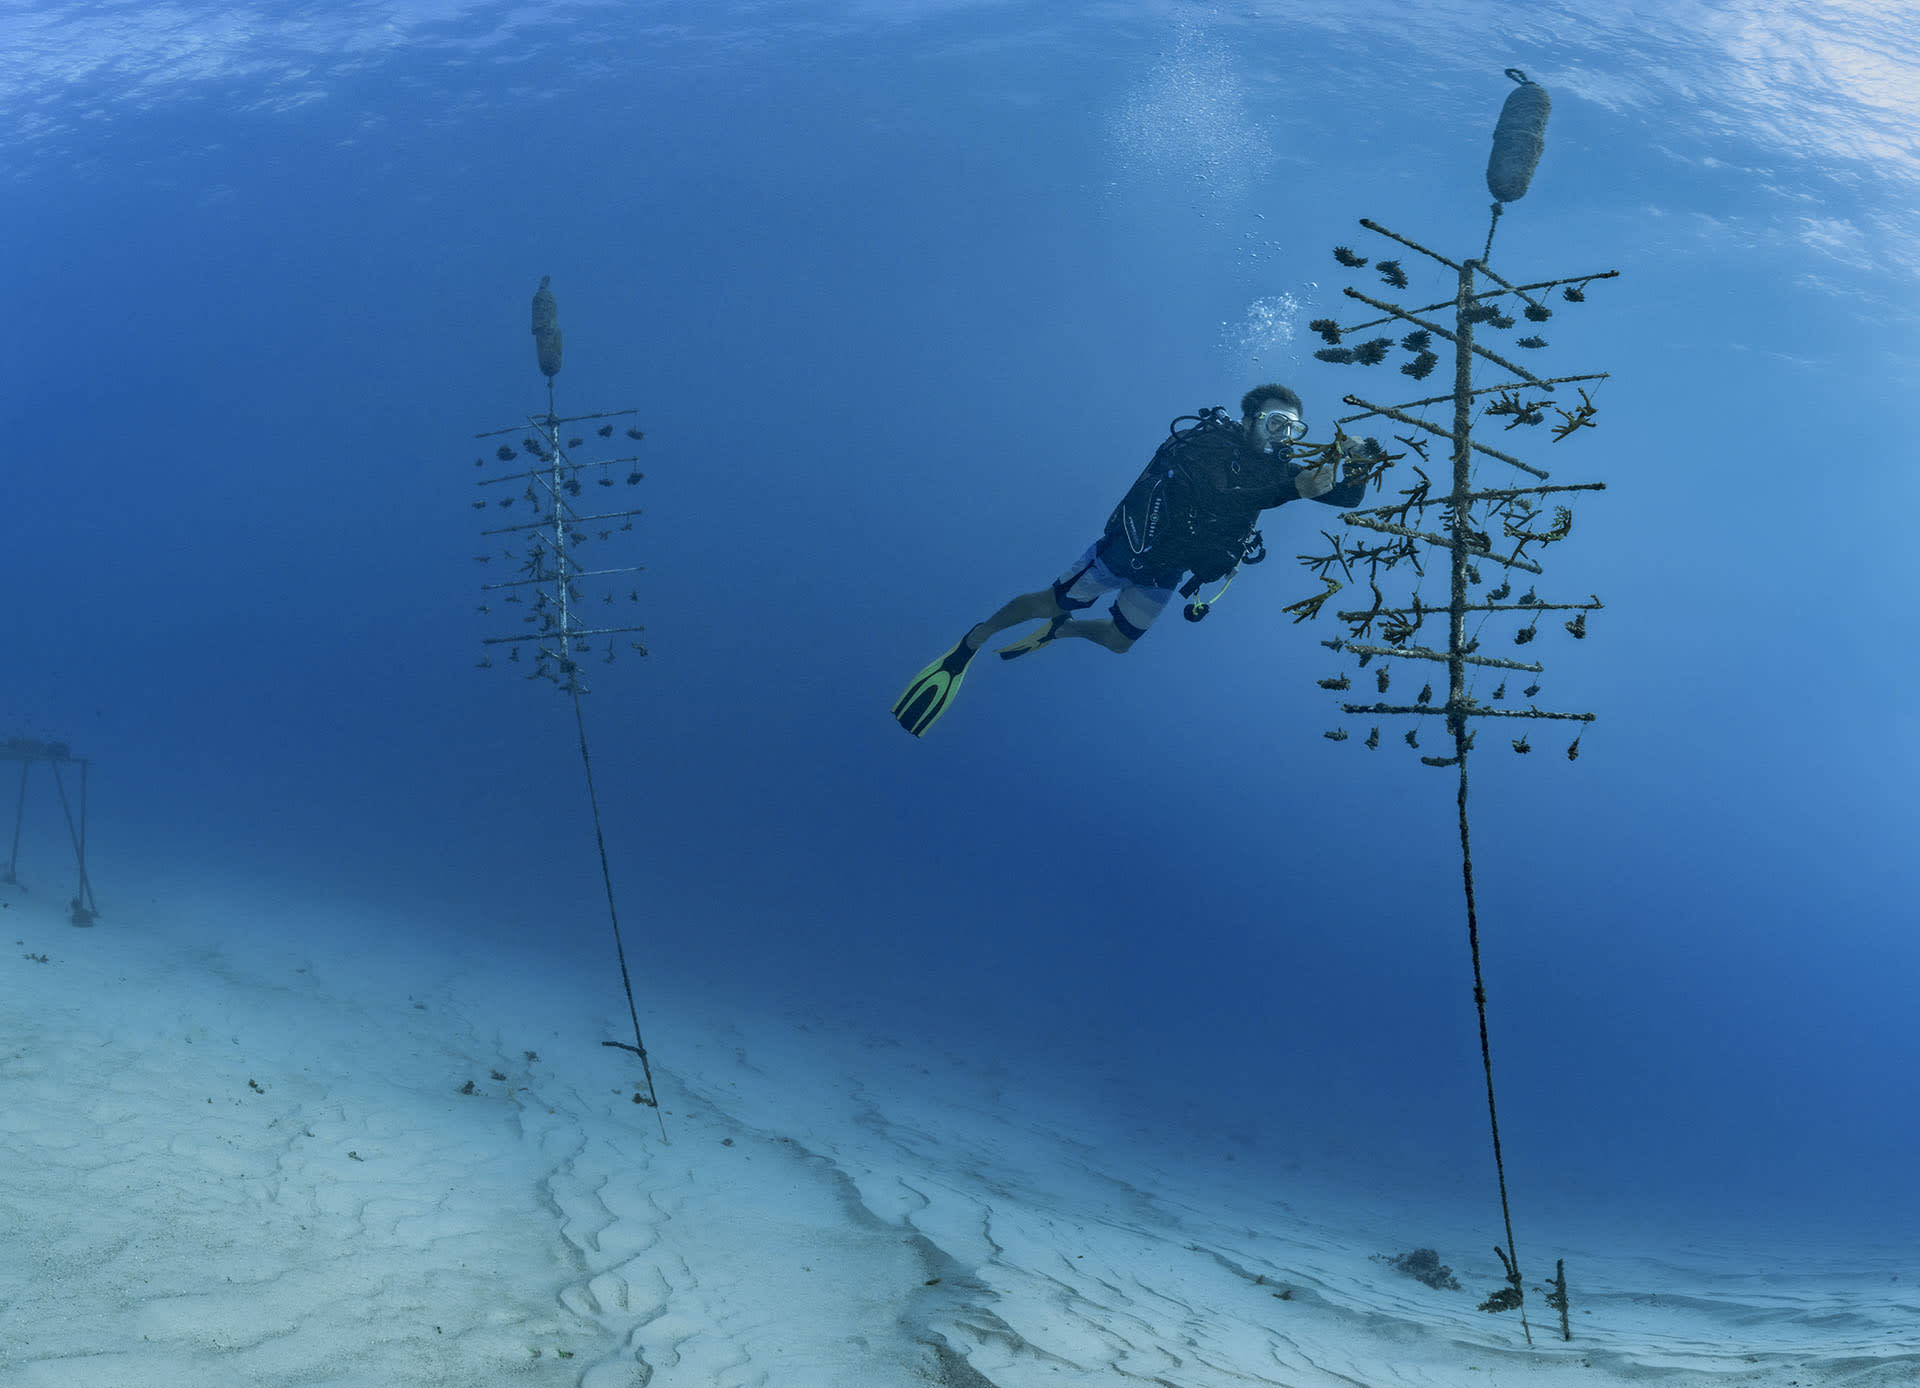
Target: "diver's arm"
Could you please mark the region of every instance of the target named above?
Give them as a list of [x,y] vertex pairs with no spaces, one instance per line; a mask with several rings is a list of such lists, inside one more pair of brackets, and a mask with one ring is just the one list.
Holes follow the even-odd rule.
[[1364,466],[1356,467],[1350,465],[1348,479],[1313,498],[1321,503],[1344,509],[1359,505],[1366,498],[1367,472]]
[[[1356,506],[1364,496],[1367,466],[1352,457],[1342,455],[1339,459],[1329,457],[1317,466],[1305,466],[1292,462],[1290,456],[1269,459],[1269,480],[1264,484],[1259,504],[1262,510],[1297,500],[1312,499],[1343,507]],[[1347,481],[1339,481],[1342,472],[1342,461]]]

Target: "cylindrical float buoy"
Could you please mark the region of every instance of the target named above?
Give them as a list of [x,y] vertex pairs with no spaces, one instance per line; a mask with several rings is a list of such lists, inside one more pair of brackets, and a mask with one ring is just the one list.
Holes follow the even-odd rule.
[[1493,136],[1493,146],[1486,174],[1487,185],[1492,196],[1502,204],[1524,197],[1544,148],[1544,133],[1551,105],[1548,92],[1518,69],[1508,68],[1505,73],[1520,85],[1506,97]]
[[549,288],[550,276],[543,276],[532,302],[532,331],[535,338],[539,370],[550,379],[559,373],[562,363],[562,335],[557,322],[557,303]]

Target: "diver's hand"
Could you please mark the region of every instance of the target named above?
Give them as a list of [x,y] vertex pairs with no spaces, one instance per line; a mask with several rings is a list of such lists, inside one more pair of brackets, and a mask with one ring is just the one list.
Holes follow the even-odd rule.
[[1343,434],[1336,441],[1336,447],[1340,455],[1345,477],[1349,481],[1359,478],[1370,477],[1372,470],[1383,458],[1384,454],[1377,441],[1371,438],[1359,439]]
[[1336,461],[1332,456],[1315,468],[1307,468],[1298,473],[1294,480],[1299,497],[1306,499],[1316,498],[1331,490],[1336,484]]

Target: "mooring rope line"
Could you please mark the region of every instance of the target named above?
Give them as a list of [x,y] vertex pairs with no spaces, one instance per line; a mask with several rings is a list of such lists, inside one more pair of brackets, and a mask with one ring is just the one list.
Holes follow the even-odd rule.
[[1497,1116],[1483,975],[1470,851],[1467,806],[1468,784],[1466,753],[1461,747],[1459,764],[1458,816],[1466,906],[1483,1064],[1485,1075],[1492,1143],[1513,1285],[1522,1298],[1518,1306],[1528,1346],[1533,1343],[1524,1303],[1524,1293],[1512,1223]]
[[576,680],[571,689],[580,748],[593,818],[600,863],[621,975],[635,1035],[635,1043],[630,1047],[622,1042],[602,1042],[606,1046],[632,1050],[640,1058],[648,1089],[648,1103],[655,1111],[664,1141],[668,1140],[646,1049],[642,1038],[618,916],[604,836],[580,700],[580,692]]

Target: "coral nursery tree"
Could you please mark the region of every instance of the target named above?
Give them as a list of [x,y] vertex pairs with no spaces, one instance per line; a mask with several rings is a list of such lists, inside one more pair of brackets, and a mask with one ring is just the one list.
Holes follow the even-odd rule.
[[[1573,640],[1586,638],[1588,615],[1603,607],[1597,596],[1561,601],[1538,592],[1544,557],[1573,533],[1573,502],[1603,482],[1552,482],[1548,469],[1521,457],[1515,438],[1557,447],[1595,427],[1598,411],[1588,387],[1606,374],[1541,375],[1515,358],[1544,353],[1549,321],[1617,271],[1587,271],[1517,282],[1496,272],[1489,258],[1505,204],[1524,195],[1542,150],[1549,102],[1545,90],[1509,68],[1517,86],[1502,110],[1486,179],[1495,200],[1485,246],[1476,258],[1452,259],[1369,219],[1359,225],[1387,246],[1388,256],[1370,261],[1381,287],[1342,291],[1356,305],[1355,322],[1318,319],[1311,325],[1326,344],[1315,356],[1326,362],[1372,368],[1399,356],[1399,372],[1418,382],[1451,357],[1452,383],[1447,391],[1391,405],[1351,392],[1334,440],[1317,448],[1339,452],[1367,467],[1377,503],[1342,513],[1343,530],[1324,532],[1329,548],[1300,558],[1323,582],[1323,591],[1290,606],[1296,622],[1317,617],[1337,593],[1367,590],[1371,601],[1334,610],[1346,633],[1322,643],[1351,663],[1318,683],[1343,694],[1370,677],[1376,702],[1342,701],[1342,712],[1375,720],[1407,720],[1400,737],[1426,767],[1455,769],[1462,874],[1492,1140],[1507,1244],[1499,1252],[1507,1282],[1481,1305],[1484,1311],[1520,1309],[1529,1342],[1495,1101],[1468,816],[1469,763],[1480,733],[1494,727],[1513,754],[1531,754],[1535,737],[1572,724],[1564,755],[1574,761],[1593,713],[1552,710],[1537,704],[1544,668],[1534,643],[1557,627]],[[1400,258],[1410,252],[1418,270],[1445,276],[1433,300],[1410,307],[1380,295],[1410,291],[1414,281]],[[1379,420],[1403,450],[1352,444],[1346,429]],[[1342,245],[1333,254],[1350,272],[1369,269],[1369,259]],[[1567,1327],[1563,1266],[1547,1299]],[[1379,748],[1382,722],[1374,722],[1361,745]],[[1341,743],[1351,735],[1339,726],[1324,735]]]

